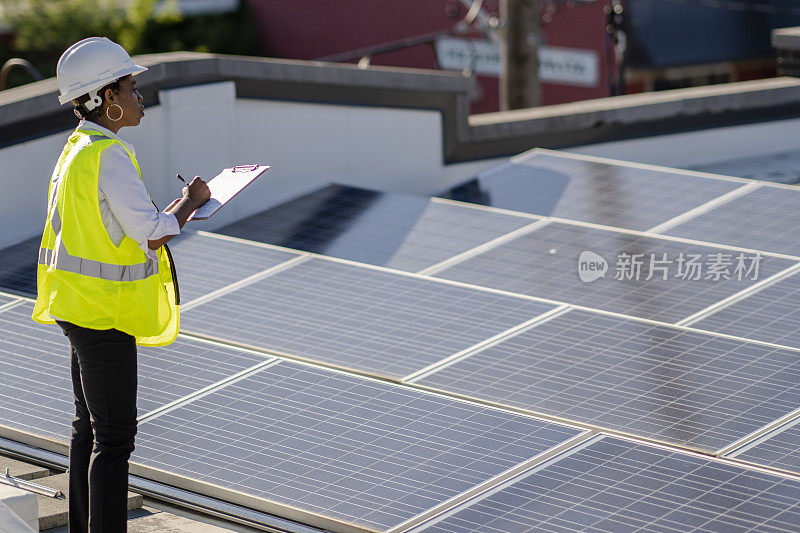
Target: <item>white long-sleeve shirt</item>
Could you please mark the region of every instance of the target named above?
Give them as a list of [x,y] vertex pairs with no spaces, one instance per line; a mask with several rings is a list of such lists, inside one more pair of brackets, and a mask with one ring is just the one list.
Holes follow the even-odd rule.
[[[180,227],[176,217],[170,213],[158,212],[152,203],[135,167],[126,150],[121,145],[113,144],[102,152],[100,162],[98,186],[99,207],[102,221],[111,240],[117,247],[126,235],[134,240],[149,258],[156,260],[158,255],[148,247],[148,240],[157,240],[168,235],[176,235],[180,233]],[[112,139],[120,141],[135,156],[133,145],[121,139],[111,131],[90,121],[81,120],[77,128],[86,131],[96,131]]]

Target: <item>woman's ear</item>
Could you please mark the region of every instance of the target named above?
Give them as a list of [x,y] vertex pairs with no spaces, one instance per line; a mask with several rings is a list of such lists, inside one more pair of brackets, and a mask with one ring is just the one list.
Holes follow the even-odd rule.
[[111,103],[116,103],[116,98],[117,96],[111,88],[107,88],[104,92],[104,98],[106,102]]

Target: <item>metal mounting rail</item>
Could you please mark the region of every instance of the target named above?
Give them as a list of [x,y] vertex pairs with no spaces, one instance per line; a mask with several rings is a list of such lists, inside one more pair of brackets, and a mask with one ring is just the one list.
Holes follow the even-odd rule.
[[7,467],[5,470],[4,476],[0,477],[0,483],[53,498],[63,498],[64,496],[60,490],[55,489],[17,478],[9,474],[9,470]]

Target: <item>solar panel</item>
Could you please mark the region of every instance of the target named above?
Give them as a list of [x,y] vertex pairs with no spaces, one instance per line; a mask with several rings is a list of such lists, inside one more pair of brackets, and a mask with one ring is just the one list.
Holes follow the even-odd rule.
[[[169,242],[178,275],[182,300],[184,304],[196,298],[291,259],[297,255],[291,253],[259,246],[222,239],[188,231]],[[26,294],[36,296],[36,266],[40,237],[36,237],[0,251],[0,288]]]
[[541,467],[533,469],[512,484],[489,494],[426,528],[425,532],[446,533],[488,532],[499,533],[601,531],[615,532],[630,531],[666,532],[707,531],[795,531],[800,523],[800,482],[700,457],[643,445],[612,437],[605,437]]
[[3,306],[10,304],[14,302],[18,301],[18,299],[11,296],[0,294],[0,308]]
[[298,256],[292,253],[191,232],[187,232],[171,240],[170,246],[178,275],[182,303],[187,303],[199,297],[289,260]]
[[265,361],[266,357],[234,348],[212,344],[181,335],[174,343],[166,347],[153,348],[138,347],[138,367],[139,381],[137,407],[140,416],[168,403],[183,397]]
[[796,150],[736,158],[731,158],[721,161],[692,166],[690,169],[729,176],[736,176],[749,179],[763,180],[788,184],[800,184],[800,151]]
[[711,331],[730,334],[793,347],[800,348],[800,305],[800,275],[794,274],[775,283],[692,324],[693,327]]
[[715,452],[795,410],[800,404],[800,358],[797,351],[734,340],[709,334],[583,311],[572,310],[422,377],[417,383],[438,389],[563,418],[633,435],[709,452]]
[[379,531],[386,530],[581,433],[576,429],[429,394],[400,386],[284,361],[140,424],[133,461],[175,476],[184,477],[222,495],[232,491],[249,496],[249,507],[275,512],[275,504],[302,512],[304,517],[322,516],[326,523],[348,524]]
[[0,289],[35,296],[37,291],[36,282],[36,268],[41,235],[9,247],[0,250]]
[[402,377],[553,309],[555,306],[512,296],[506,296],[324,259],[312,259],[188,310],[182,314],[182,328],[186,331],[386,376]]
[[788,471],[800,475],[800,427],[798,419],[780,431],[761,442],[757,442],[754,446],[749,447],[743,451],[734,454],[737,459]]
[[74,409],[69,367],[69,343],[57,326],[48,327],[39,325],[31,320],[32,304],[28,303],[0,312],[0,425],[35,434],[62,443],[68,443],[69,430]]
[[217,230],[220,233],[306,251],[382,266],[410,271],[418,271],[531,223],[529,218],[474,209],[432,201],[428,198],[392,193],[385,193],[339,185],[330,185],[314,192]]
[[785,187],[764,186],[665,231],[666,234],[767,251],[795,255],[800,255],[800,242],[797,238],[796,229],[800,221],[800,191]]
[[[796,264],[790,260],[637,235],[562,223],[550,223],[439,272],[438,277],[656,320],[677,322],[763,279]],[[605,277],[583,282],[578,274],[583,252],[593,252],[597,256],[587,261],[604,262],[607,269]],[[716,276],[713,268],[728,277]],[[742,269],[738,270],[740,256]]]
[[[35,433],[58,442],[67,442],[71,420],[74,410],[70,372],[69,342],[58,326],[44,326],[31,321],[32,303],[26,303],[0,313],[0,425]],[[138,348],[138,411],[141,415],[202,388],[264,361],[265,357],[233,348],[227,348],[181,336],[177,341],[168,347],[156,348]]]
[[679,172],[651,170],[622,165],[595,162],[541,153],[533,153],[523,159],[515,159],[513,163],[495,167],[485,171],[472,180],[449,190],[441,196],[463,201],[541,215],[552,216],[631,229],[646,230],[726,193],[742,186],[739,182],[694,176]]

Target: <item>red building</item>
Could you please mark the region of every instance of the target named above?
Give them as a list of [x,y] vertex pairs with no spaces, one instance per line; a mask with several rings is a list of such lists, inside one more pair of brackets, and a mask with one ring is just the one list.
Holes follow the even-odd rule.
[[[498,18],[498,0],[484,0],[477,22],[465,34],[456,31],[459,22],[467,16],[471,0],[305,0],[301,2],[279,2],[268,0],[248,0],[261,34],[263,53],[267,56],[307,60],[325,58],[341,61],[358,62],[360,54],[353,52],[390,43],[411,45],[372,54],[369,60],[372,65],[459,70],[472,64],[480,87],[472,106],[473,113],[497,111],[499,107],[499,78],[500,64],[497,48],[478,28],[492,17]],[[612,0],[593,1],[541,0],[541,23],[540,54],[543,104],[555,104],[610,95],[613,53],[606,29],[607,14],[603,10]]]

